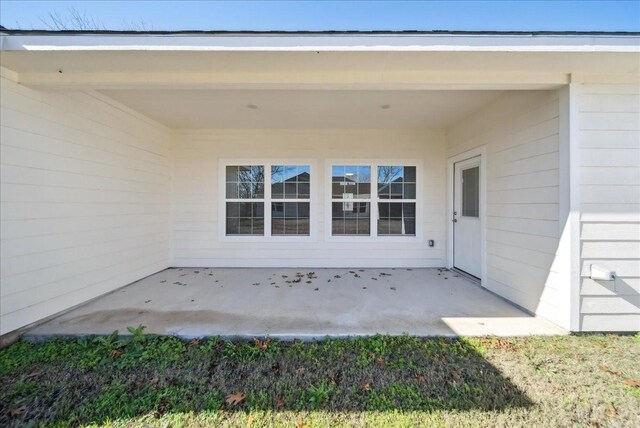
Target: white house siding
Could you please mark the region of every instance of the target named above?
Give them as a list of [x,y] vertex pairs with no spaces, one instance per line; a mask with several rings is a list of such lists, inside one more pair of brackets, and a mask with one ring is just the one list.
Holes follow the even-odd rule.
[[569,285],[560,282],[561,271],[556,262],[561,226],[559,219],[559,97],[558,91],[524,91],[505,94],[447,130],[447,155],[451,157],[480,146],[486,146],[487,195],[486,201],[486,276],[482,282],[483,286],[526,309],[561,325],[566,325],[569,308]]
[[[190,130],[176,131],[174,135],[174,207],[172,235],[173,249],[172,264],[176,266],[227,266],[364,267],[422,267],[444,266],[446,245],[445,226],[445,148],[443,132],[416,130],[360,130],[356,129],[320,130],[222,130]],[[219,159],[244,159],[268,159],[286,162],[286,159],[311,159],[316,167],[312,180],[312,197],[316,198],[317,208],[312,210],[312,221],[317,229],[316,239],[293,243],[285,238],[258,238],[246,243],[222,238],[219,230],[225,222],[219,219],[219,204],[224,203],[224,196],[219,193]],[[422,161],[423,191],[417,196],[423,208],[421,221],[424,239],[379,237],[375,240],[343,237],[338,241],[326,237],[326,179],[325,170],[331,159],[370,160],[406,159]],[[435,247],[429,248],[426,242],[430,239],[435,240]]]
[[91,299],[167,267],[169,259],[169,241],[170,189],[169,130],[93,92],[48,92],[32,90],[15,83],[4,71],[1,83],[1,241],[0,334],[6,333]]
[[[581,85],[578,102],[579,120],[581,227],[581,329],[589,331],[629,331],[640,330],[640,84],[622,84],[590,83]],[[593,262],[613,268],[617,274],[616,282],[596,281],[589,279],[590,266]]]

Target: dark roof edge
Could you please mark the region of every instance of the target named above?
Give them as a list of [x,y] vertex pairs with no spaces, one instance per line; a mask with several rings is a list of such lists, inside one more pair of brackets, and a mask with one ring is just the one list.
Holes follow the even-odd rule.
[[640,32],[622,31],[618,32],[604,31],[477,31],[455,30],[397,30],[371,30],[367,31],[353,30],[346,31],[338,30],[308,31],[260,31],[244,30],[240,31],[226,30],[190,30],[166,31],[106,30],[41,30],[7,29],[0,26],[0,31],[5,34],[26,35],[227,35],[231,36],[236,35],[344,35],[448,35],[475,36],[640,36]]

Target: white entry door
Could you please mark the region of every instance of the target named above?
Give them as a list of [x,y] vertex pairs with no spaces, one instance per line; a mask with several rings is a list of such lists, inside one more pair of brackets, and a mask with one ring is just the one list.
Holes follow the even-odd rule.
[[481,243],[480,200],[480,167],[481,157],[477,156],[454,164],[454,185],[453,228],[454,240],[453,263],[454,267],[478,278],[481,278]]

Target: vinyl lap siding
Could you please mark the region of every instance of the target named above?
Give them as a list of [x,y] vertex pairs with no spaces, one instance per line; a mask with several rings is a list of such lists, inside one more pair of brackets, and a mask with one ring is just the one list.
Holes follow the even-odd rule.
[[486,144],[487,193],[486,198],[486,251],[487,277],[482,280],[484,287],[535,313],[562,325],[568,309],[568,290],[559,282],[560,273],[554,263],[557,257],[560,232],[559,215],[559,99],[557,91],[507,93],[447,130],[448,156],[453,156]]
[[[445,153],[443,133],[415,130],[221,130],[190,130],[176,131],[174,137],[174,178],[173,264],[177,266],[284,267],[384,267],[403,266],[407,267],[444,266],[446,239],[444,228],[445,206]],[[330,159],[420,159],[423,163],[424,191],[418,197],[423,206],[422,224],[424,232],[424,240],[418,241],[410,237],[404,242],[398,242],[398,238],[387,239],[380,237],[374,242],[365,242],[355,237],[339,242],[325,239],[326,225],[325,168]],[[312,209],[312,219],[317,229],[317,239],[295,242],[286,239],[270,238],[255,242],[242,242],[220,239],[220,230],[225,219],[219,219],[219,204],[224,204],[224,195],[219,194],[219,159],[312,159],[316,168],[312,180],[312,192],[316,192],[316,209]],[[428,238],[436,241],[435,248],[426,245]]]
[[[579,100],[581,207],[581,329],[588,331],[628,331],[640,330],[640,85],[618,84],[583,84]],[[590,266],[593,262],[612,267],[618,273],[615,282],[594,281],[589,278]]]
[[6,333],[125,285],[168,266],[169,252],[170,180],[169,133],[167,129],[95,93],[75,92],[45,92],[28,89],[3,76],[1,85],[1,241],[0,334]]

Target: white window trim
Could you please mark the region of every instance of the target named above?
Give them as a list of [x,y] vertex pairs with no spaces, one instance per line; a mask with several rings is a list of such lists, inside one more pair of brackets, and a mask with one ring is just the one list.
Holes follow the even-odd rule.
[[[316,161],[311,159],[292,159],[238,158],[219,159],[218,166],[218,194],[217,198],[218,208],[218,218],[219,242],[307,242],[317,240],[318,209],[317,204],[317,183],[319,178],[316,172]],[[308,236],[283,235],[271,235],[271,169],[272,165],[308,165],[310,169],[310,198],[306,200],[293,199],[286,202],[310,202],[310,232]],[[226,235],[226,169],[227,165],[256,165],[265,167],[265,180],[264,199],[257,199],[256,202],[264,201],[265,205],[264,222],[265,235]]]
[[[325,240],[333,242],[401,242],[405,243],[412,242],[418,242],[423,240],[423,230],[424,216],[423,209],[424,205],[423,196],[423,174],[422,161],[414,159],[371,159],[350,158],[346,159],[325,159],[324,188],[325,198]],[[378,166],[412,166],[416,167],[416,235],[385,235],[379,236],[377,232],[378,202],[393,202],[394,200],[378,198],[377,185],[377,172]],[[353,199],[354,202],[370,202],[371,206],[370,213],[370,235],[332,235],[332,202],[343,201],[339,199],[332,199],[332,169],[334,165],[357,166],[371,166],[371,199]]]

